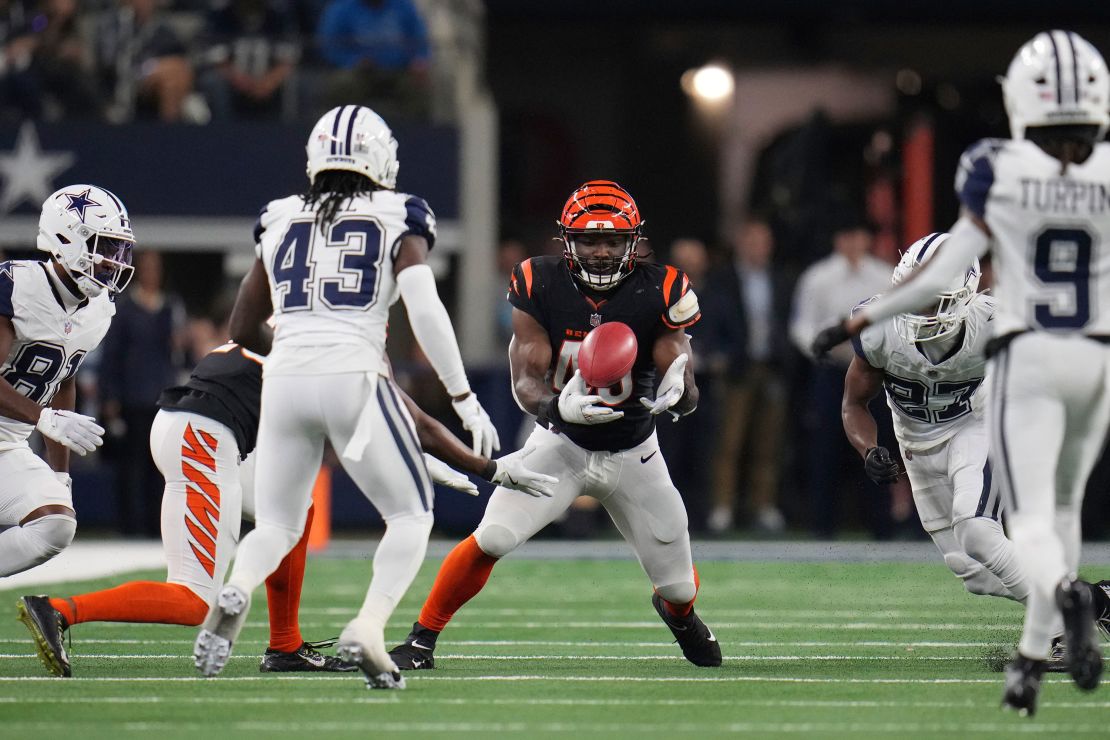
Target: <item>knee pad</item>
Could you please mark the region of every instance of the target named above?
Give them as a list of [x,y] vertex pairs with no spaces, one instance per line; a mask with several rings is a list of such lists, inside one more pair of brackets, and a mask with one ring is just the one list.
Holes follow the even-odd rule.
[[971,558],[980,563],[990,564],[1000,548],[1005,546],[1005,535],[1000,523],[993,520],[979,517],[958,521],[954,526],[954,532],[961,547]]
[[998,586],[1002,584],[980,563],[964,553],[948,553],[944,555],[944,562],[954,574],[962,580],[967,591],[977,595],[1006,595],[998,590]]
[[697,590],[696,586],[693,581],[689,581],[665,585],[656,587],[656,592],[666,601],[678,605],[687,604],[693,601],[696,596]]
[[33,539],[47,559],[56,556],[72,542],[76,529],[76,521],[73,517],[62,514],[49,514],[32,520],[21,526],[27,537]]
[[500,524],[490,524],[475,533],[475,539],[480,549],[488,556],[500,559],[511,552],[520,544],[517,535],[509,529]]

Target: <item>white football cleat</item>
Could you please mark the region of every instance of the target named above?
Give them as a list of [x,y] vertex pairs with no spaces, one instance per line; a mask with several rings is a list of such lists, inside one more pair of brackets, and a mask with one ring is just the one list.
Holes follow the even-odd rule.
[[230,657],[232,644],[239,634],[249,612],[251,600],[250,595],[235,586],[227,585],[221,591],[215,604],[210,610],[194,643],[194,665],[204,676],[211,677],[218,675],[223,669]]
[[339,658],[345,662],[356,665],[364,673],[368,689],[405,689],[405,681],[398,668],[385,649],[383,627],[370,619],[356,617],[347,626],[340,635],[336,651]]

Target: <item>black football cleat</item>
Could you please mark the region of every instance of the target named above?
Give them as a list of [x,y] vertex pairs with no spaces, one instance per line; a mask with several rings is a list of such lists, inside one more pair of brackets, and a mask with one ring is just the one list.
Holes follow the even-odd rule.
[[1016,652],[1014,658],[1005,670],[1005,686],[1001,704],[1002,708],[1016,710],[1022,717],[1031,717],[1035,714],[1038,695],[1046,665],[1045,661],[1027,658]]
[[1096,624],[1106,639],[1110,640],[1110,580],[1103,580],[1091,585],[1093,595],[1095,602],[1095,618]]
[[322,654],[315,649],[315,644],[304,642],[293,652],[282,652],[267,647],[259,667],[260,672],[353,672],[358,670],[357,666],[349,664],[336,657]]
[[31,632],[38,655],[50,674],[61,677],[72,677],[71,668],[64,644],[64,635],[69,626],[63,615],[51,606],[49,599],[46,595],[22,596],[17,603],[17,617]]
[[652,604],[662,620],[671,631],[680,647],[686,659],[697,666],[706,667],[719,667],[723,661],[720,646],[712,632],[692,609],[686,617],[675,617],[665,610],[664,600],[655,592],[652,597]]
[[1070,674],[1077,687],[1087,691],[1094,690],[1099,684],[1103,666],[1101,650],[1095,627],[1093,596],[1087,583],[1076,580],[1065,579],[1056,588],[1056,602],[1062,613],[1064,623],[1066,648],[1065,659]]
[[1045,673],[1068,673],[1068,668],[1066,658],[1066,653],[1067,647],[1062,635],[1052,638],[1052,643],[1050,656],[1045,662]]
[[413,670],[434,669],[433,653],[439,633],[429,629],[416,622],[404,643],[395,647],[388,652],[390,656],[400,670]]

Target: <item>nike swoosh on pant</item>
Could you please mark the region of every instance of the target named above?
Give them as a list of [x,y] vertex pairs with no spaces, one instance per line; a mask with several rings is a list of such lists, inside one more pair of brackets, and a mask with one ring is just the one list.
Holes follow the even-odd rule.
[[649,460],[659,451],[657,450],[646,456],[640,456],[640,460],[642,464],[646,463]]

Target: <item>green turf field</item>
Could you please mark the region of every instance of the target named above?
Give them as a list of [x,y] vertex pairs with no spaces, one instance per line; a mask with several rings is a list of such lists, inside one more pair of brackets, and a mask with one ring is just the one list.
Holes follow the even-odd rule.
[[[405,736],[637,737],[660,736],[702,738],[741,732],[750,736],[947,738],[1000,737],[1016,733],[1055,737],[1110,736],[1110,697],[1105,689],[1087,695],[1055,676],[1043,690],[1040,713],[1031,721],[998,710],[1002,676],[989,666],[1018,637],[1020,607],[1000,600],[968,596],[940,564],[817,565],[701,562],[702,589],[697,608],[721,641],[726,663],[719,669],[698,669],[686,663],[651,607],[647,584],[636,563],[625,561],[509,561],[499,564],[487,589],[459,615],[440,640],[436,670],[407,674],[407,691],[367,691],[358,677],[276,677],[258,672],[258,658],[264,648],[266,611],[261,592],[228,669],[217,679],[198,679],[189,657],[196,629],[158,625],[83,624],[72,629],[73,680],[47,678],[13,607],[19,592],[0,592],[5,617],[0,623],[0,736],[153,737]],[[302,609],[302,627],[307,639],[333,637],[361,602],[370,569],[366,561],[311,560]],[[437,563],[428,561],[386,633],[391,643],[404,637],[433,578]],[[52,596],[112,585],[114,579],[51,588]]]

